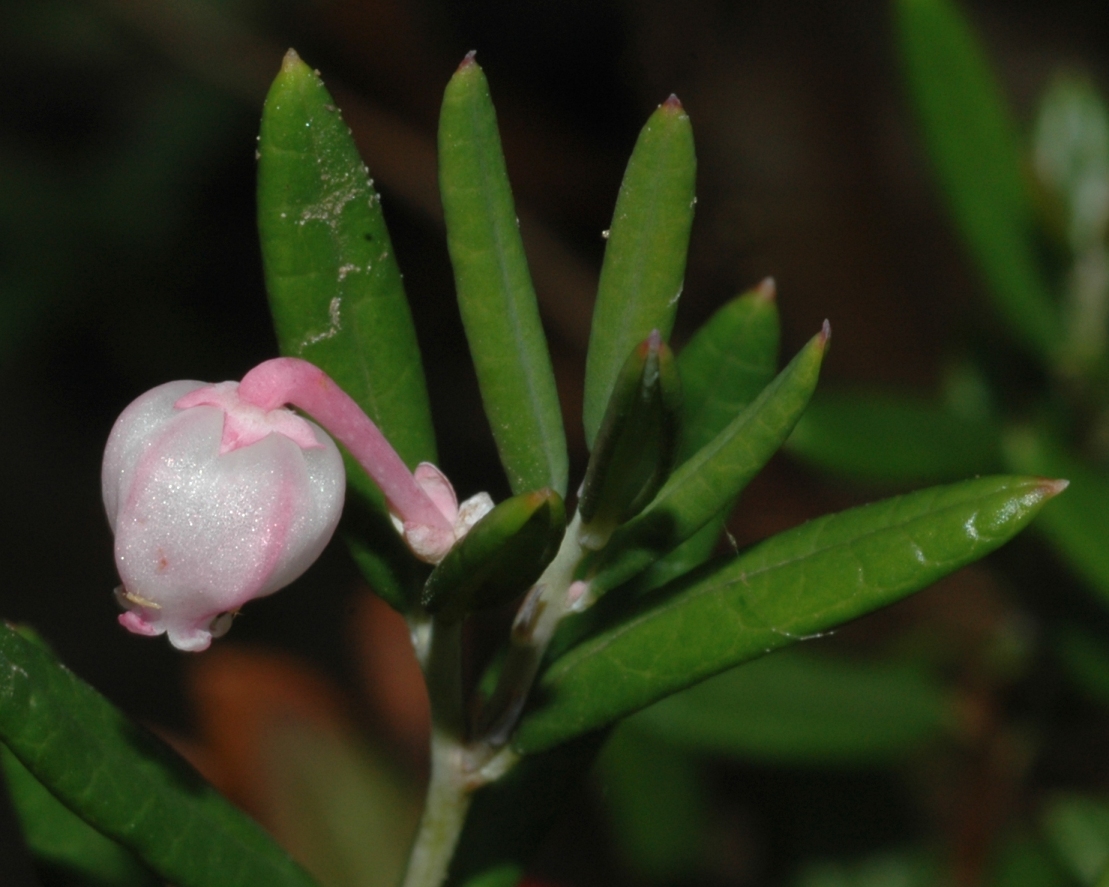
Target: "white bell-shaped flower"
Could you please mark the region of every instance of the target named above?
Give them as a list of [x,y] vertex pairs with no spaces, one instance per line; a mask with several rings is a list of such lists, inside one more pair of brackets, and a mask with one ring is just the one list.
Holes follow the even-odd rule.
[[[336,444],[318,426],[284,408],[266,410],[238,400],[236,382],[213,387],[197,381],[178,381],[159,386],[131,403],[114,425],[105,453],[102,472],[103,499],[115,539],[115,556],[122,584],[116,595],[126,610],[119,621],[133,633],[167,636],[181,650],[200,651],[226,630],[235,611],[251,599],[270,594],[297,579],[322,552],[338,524],[344,498],[345,474]],[[203,388],[220,396],[192,396],[206,404],[180,408],[177,401]],[[235,437],[228,432],[246,426],[251,433]]]

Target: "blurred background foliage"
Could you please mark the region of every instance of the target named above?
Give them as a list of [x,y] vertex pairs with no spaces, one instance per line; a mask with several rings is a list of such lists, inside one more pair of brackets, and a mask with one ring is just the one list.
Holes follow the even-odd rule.
[[[465,51],[476,48],[492,89],[565,413],[575,477],[585,460],[580,420],[584,354],[603,240],[627,155],[643,119],[673,91],[692,116],[699,158],[697,215],[675,345],[729,297],[769,274],[777,278],[784,354],[794,353],[827,315],[836,334],[825,372],[829,392],[793,443],[801,462],[779,457],[745,493],[729,530],[739,546],[883,491],[1013,465],[1072,477],[1079,511],[1107,510],[1104,301],[1082,299],[1082,270],[1104,263],[1105,235],[1067,196],[1098,164],[1061,161],[1048,134],[1097,109],[1109,89],[1109,7],[1097,2],[974,2],[965,9],[1002,89],[1029,180],[1038,182],[1033,263],[1060,304],[1069,350],[1059,360],[1023,346],[1037,331],[1005,324],[996,282],[960,241],[905,87],[893,11],[887,3],[554,0],[0,0],[0,366],[9,432],[0,439],[0,525],[7,572],[0,612],[36,627],[69,665],[129,712],[171,734],[209,778],[263,821],[328,885],[355,885],[368,857],[388,884],[423,779],[425,705],[400,625],[364,588],[339,547],[283,594],[255,604],[212,652],[191,658],[118,629],[110,537],[99,499],[99,458],[111,423],[132,397],[170,378],[231,379],[277,351],[266,308],[254,219],[254,145],[263,94],[290,44],[325,75],[380,189],[423,347],[443,467],[465,497],[480,489],[506,494],[470,368],[452,292],[435,177],[434,134],[443,87]],[[883,613],[710,682],[637,715],[618,731],[536,865],[547,880],[564,884],[1092,884],[1109,858],[1109,575],[1098,525],[1055,518],[1043,532]],[[66,831],[27,836],[39,863],[27,862],[8,811],[0,868],[22,884],[80,883]],[[124,860],[119,883],[143,883]],[[1082,538],[1086,560],[1059,540]]]

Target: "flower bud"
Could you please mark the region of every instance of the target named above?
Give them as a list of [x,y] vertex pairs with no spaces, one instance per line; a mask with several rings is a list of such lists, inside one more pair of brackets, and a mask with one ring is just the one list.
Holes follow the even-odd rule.
[[235,611],[250,599],[270,594],[295,580],[318,557],[336,529],[343,503],[346,476],[335,444],[317,425],[284,408],[266,409],[238,399],[236,383],[211,386],[191,380],[162,384],[131,403],[115,423],[107,445],[102,470],[103,500],[115,538],[115,557],[122,584],[116,595],[126,611],[119,620],[132,633],[167,636],[181,650],[201,651],[226,630]]

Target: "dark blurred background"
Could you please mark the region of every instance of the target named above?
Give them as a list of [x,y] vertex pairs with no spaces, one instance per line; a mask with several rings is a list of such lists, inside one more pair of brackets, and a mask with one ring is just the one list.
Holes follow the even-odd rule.
[[[886,2],[767,2],[627,0],[228,0],[4,0],[0,5],[0,383],[6,415],[0,446],[0,534],[5,572],[0,614],[35,626],[73,669],[139,718],[186,734],[191,726],[179,679],[186,657],[160,642],[129,635],[117,626],[111,541],[99,497],[99,460],[111,423],[131,398],[169,379],[231,380],[277,351],[267,314],[253,214],[256,134],[262,98],[289,45],[321,72],[351,126],[380,190],[423,347],[442,461],[462,495],[505,492],[453,302],[435,181],[435,127],[442,89],[464,53],[474,48],[489,78],[580,476],[584,454],[578,413],[593,291],[623,166],[642,122],[672,92],[692,117],[699,155],[697,215],[675,343],[680,344],[718,304],[770,274],[776,277],[788,355],[830,318],[835,336],[824,378],[929,388],[973,318],[986,316],[980,285],[966,262],[935,191],[902,88]],[[1104,92],[1109,86],[1109,5],[1075,0],[966,2],[1024,126],[1053,71],[1065,64],[1087,69]],[[342,682],[352,670],[343,636],[359,580],[338,545],[306,577],[276,597],[252,604],[225,644],[261,643],[309,656]],[[779,457],[746,494],[732,529],[741,545],[856,499]]]

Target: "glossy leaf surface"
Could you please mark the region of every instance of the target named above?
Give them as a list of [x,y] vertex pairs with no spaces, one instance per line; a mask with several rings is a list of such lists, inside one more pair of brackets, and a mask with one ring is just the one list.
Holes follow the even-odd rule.
[[587,446],[592,447],[603,418],[616,377],[632,348],[656,329],[668,340],[684,279],[687,250],[694,209],[696,164],[690,120],[676,97],[672,97],[655,111],[641,132],[625,172],[608,237],[593,317],[586,368],[584,422]]
[[112,885],[116,887],[158,887],[159,879],[123,847],[95,830],[57,800],[14,756],[5,746],[0,745],[0,769],[29,850],[39,860],[54,868],[77,875],[92,884]]
[[822,391],[817,393],[788,441],[787,448],[803,460],[840,477],[877,484],[900,485],[943,482],[996,471],[1001,465],[999,431],[992,423],[964,418],[939,404],[908,394],[858,390]]
[[489,89],[484,73],[471,56],[464,61],[447,86],[439,124],[439,180],[459,304],[486,411],[512,491],[517,494],[548,487],[565,496],[568,470],[565,436],[554,378],[520,233]]
[[595,573],[591,581],[599,595],[630,579],[721,513],[779,448],[802,413],[816,385],[828,335],[827,328],[811,340],[769,387],[718,435],[676,470],[645,510],[615,532],[606,549],[587,567]]
[[0,738],[40,783],[97,830],[129,849],[157,874],[180,887],[238,887],[245,884],[264,884],[276,887],[314,887],[314,881],[288,857],[258,825],[228,802],[165,744],[123,716],[110,703],[53,658],[41,643],[30,641],[6,624],[0,631]]
[[1019,531],[1063,485],[1042,479],[1001,476],[933,488],[820,518],[771,538],[740,555],[719,560],[647,596],[630,616],[621,613],[613,625],[578,644],[549,666],[537,686],[537,704],[523,719],[513,742],[523,752],[538,751],[604,725],[733,666],[886,605],[987,554]]
[[1009,111],[974,33],[953,0],[898,0],[896,7],[902,58],[909,88],[932,163],[956,223],[999,311],[1026,346],[1047,357],[1054,356],[1063,342],[1062,326],[1035,249],[1034,206],[1023,170],[1020,144]]
[[953,722],[952,703],[935,680],[921,669],[906,665],[854,662],[789,648],[733,669],[665,699],[634,715],[627,723],[635,729],[690,751],[787,764],[843,764],[881,766],[938,735]]

